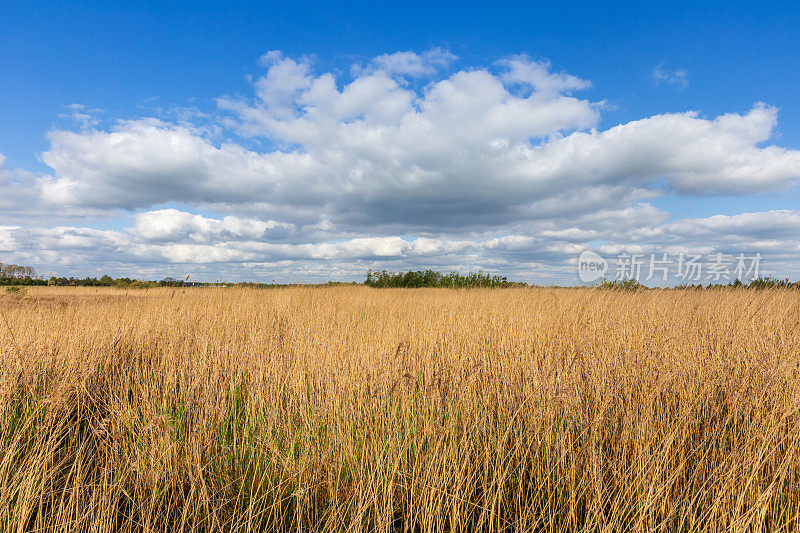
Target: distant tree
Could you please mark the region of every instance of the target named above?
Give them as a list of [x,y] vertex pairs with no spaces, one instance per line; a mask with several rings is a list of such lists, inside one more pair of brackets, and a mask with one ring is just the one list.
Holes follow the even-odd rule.
[[41,285],[46,283],[36,278],[36,273],[34,267],[11,264],[0,263],[0,284],[7,285]]

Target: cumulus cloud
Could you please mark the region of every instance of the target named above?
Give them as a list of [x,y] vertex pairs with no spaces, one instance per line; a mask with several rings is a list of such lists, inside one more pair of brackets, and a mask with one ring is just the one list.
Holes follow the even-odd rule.
[[[260,204],[283,216],[288,206],[314,210],[319,218],[355,224],[418,223],[428,229],[464,224],[467,218],[481,224],[504,224],[535,215],[533,208],[570,190],[581,200],[603,187],[616,187],[628,193],[661,181],[682,194],[745,193],[782,187],[800,176],[800,152],[773,146],[760,147],[775,130],[777,111],[761,103],[745,114],[730,114],[707,120],[695,112],[654,116],[599,131],[592,129],[600,118],[598,104],[565,94],[588,87],[588,82],[571,75],[551,72],[549,63],[515,55],[499,62],[501,71],[465,70],[432,82],[422,93],[405,86],[380,69],[360,75],[340,87],[331,73],[313,74],[309,62],[271,53],[266,55],[267,74],[255,81],[256,97],[251,101],[221,98],[220,107],[233,113],[242,133],[269,138],[288,149],[256,152],[235,143],[216,144],[192,129],[151,119],[120,122],[109,130],[55,131],[50,134],[51,147],[41,157],[55,172],[40,181],[43,198],[57,204],[134,209],[170,202],[222,202],[235,205]],[[513,84],[527,84],[531,93],[516,94],[509,89]],[[376,58],[377,64],[386,64],[393,55]]]
[[[252,81],[252,96],[220,96],[212,127],[186,116],[180,121],[151,118],[126,119],[107,125],[84,120],[77,129],[55,129],[48,134],[49,148],[39,156],[51,171],[22,183],[0,164],[0,192],[16,187],[15,207],[21,205],[21,190],[35,196],[35,203],[75,213],[106,213],[106,219],[128,213],[133,225],[113,233],[59,224],[57,229],[14,227],[2,241],[39,255],[59,251],[65,257],[121,257],[132,263],[255,264],[300,268],[329,261],[345,273],[375,263],[514,269],[562,265],[588,245],[616,249],[654,249],[686,243],[711,249],[736,243],[780,242],[790,248],[798,246],[787,228],[797,225],[792,212],[755,213],[733,221],[715,218],[671,222],[652,202],[666,191],[678,196],[737,195],[793,190],[800,175],[800,151],[769,144],[777,127],[777,109],[759,102],[747,110],[709,118],[698,111],[655,115],[598,130],[605,103],[579,95],[591,86],[589,80],[555,69],[548,60],[519,55],[505,57],[488,66],[451,69],[457,58],[443,49],[424,51],[387,53],[352,67],[348,76],[316,71],[312,57],[291,58],[273,50],[260,58],[263,74]],[[686,73],[659,70],[657,82],[680,84]],[[98,247],[78,245],[98,241]]]
[[137,214],[131,233],[144,241],[165,242],[175,242],[188,241],[200,243],[212,243],[243,240],[259,241],[264,240],[276,240],[293,230],[290,224],[227,216],[220,220],[180,211],[176,209],[162,209]]
[[[800,175],[800,151],[758,145],[769,139],[777,121],[776,109],[760,104],[746,113],[706,119],[693,112],[660,115],[597,131],[579,131],[534,143],[527,136],[595,121],[592,107],[561,97],[541,105],[509,95],[498,80],[486,72],[457,75],[430,88],[419,110],[411,110],[396,124],[371,125],[368,121],[336,122],[326,139],[308,138],[304,149],[258,153],[231,143],[216,145],[186,128],[152,120],[126,121],[107,131],[50,133],[51,148],[41,157],[55,172],[39,181],[43,199],[54,204],[133,209],[170,202],[223,203],[245,207],[260,204],[268,216],[286,217],[292,208],[313,210],[318,218],[350,226],[401,223],[434,231],[438,228],[476,224],[501,225],[548,214],[548,202],[558,210],[573,209],[583,213],[587,200],[601,195],[607,207],[622,207],[628,195],[660,183],[682,194],[740,194],[773,190],[793,184]],[[295,141],[316,127],[292,127]],[[485,104],[490,88],[498,90],[497,98]],[[470,102],[456,106],[453,102],[470,94]],[[298,118],[277,122],[301,122],[310,119]]]
[[35,185],[38,176],[31,172],[17,168],[8,168],[7,163],[7,158],[0,153],[0,225],[13,222],[15,223],[21,220],[26,220],[30,222],[32,218],[38,218],[45,214],[40,204],[39,195]]
[[[796,230],[800,221],[800,212],[783,210],[656,223],[643,233],[635,221],[654,212],[652,207],[643,206],[638,209],[605,212],[599,219],[591,217],[576,220],[577,226],[560,229],[555,225],[526,234],[464,238],[432,237],[359,237],[319,243],[279,242],[263,238],[262,229],[268,229],[269,223],[247,220],[208,217],[172,209],[141,213],[130,231],[118,231],[76,227],[28,228],[17,226],[0,226],[0,251],[14,251],[13,258],[20,262],[45,261],[58,267],[89,268],[113,265],[168,265],[166,271],[212,272],[222,264],[245,279],[255,266],[266,276],[311,269],[335,277],[363,272],[366,268],[419,268],[432,266],[444,269],[475,269],[498,270],[525,278],[539,280],[558,275],[568,282],[574,278],[574,272],[565,267],[594,242],[593,248],[609,257],[622,253],[685,253],[712,254],[763,253],[777,266],[793,260],[800,249],[800,239]],[[164,226],[151,225],[160,219]]]
[[0,252],[12,252],[16,250],[18,246],[14,238],[13,233],[22,228],[18,226],[0,226]]

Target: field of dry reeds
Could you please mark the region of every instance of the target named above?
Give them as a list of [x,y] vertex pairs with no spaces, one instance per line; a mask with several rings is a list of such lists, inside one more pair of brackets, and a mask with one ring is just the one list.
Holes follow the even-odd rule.
[[147,531],[577,531],[800,530],[800,294],[796,291],[704,290],[649,290],[632,293],[595,289],[371,289],[363,287],[256,289],[159,289],[132,291],[59,287],[0,297],[0,531],[46,530]]

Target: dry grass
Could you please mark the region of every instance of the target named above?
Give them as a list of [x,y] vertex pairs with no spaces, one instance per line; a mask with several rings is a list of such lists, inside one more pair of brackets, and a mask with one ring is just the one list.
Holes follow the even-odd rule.
[[374,290],[348,287],[325,289],[243,290],[208,289],[124,291],[89,289],[31,289],[26,296],[0,295],[0,530],[99,530],[556,531],[800,530],[800,297],[796,291],[647,291],[636,293],[568,289],[446,290]]

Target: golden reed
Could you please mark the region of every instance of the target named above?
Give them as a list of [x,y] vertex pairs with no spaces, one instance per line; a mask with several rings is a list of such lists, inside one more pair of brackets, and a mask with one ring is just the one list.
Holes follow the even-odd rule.
[[800,291],[707,290],[618,292],[597,289],[393,290],[341,287],[279,289],[159,289],[132,291],[86,288],[34,288],[25,295],[0,295],[0,531],[94,531],[741,531],[800,530]]

